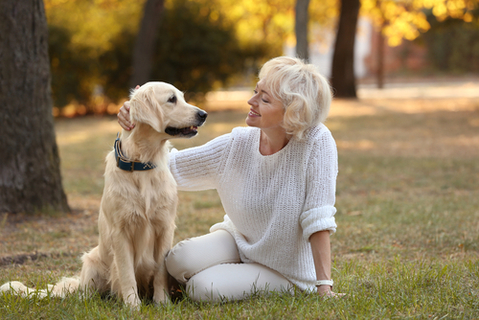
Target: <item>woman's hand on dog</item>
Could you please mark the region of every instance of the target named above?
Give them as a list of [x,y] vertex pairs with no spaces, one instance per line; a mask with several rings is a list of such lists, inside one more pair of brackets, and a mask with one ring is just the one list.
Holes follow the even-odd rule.
[[[118,115],[117,113],[118,122],[122,128],[128,131],[132,130],[135,126],[135,124],[130,122],[130,118],[129,109],[130,111],[129,101],[126,101],[120,109]],[[138,85],[134,88],[137,89],[141,87]]]
[[129,109],[130,111],[129,101],[126,101],[120,109],[118,115],[117,113],[118,122],[123,129],[129,131],[135,127],[135,124],[134,124],[130,122],[130,118]]

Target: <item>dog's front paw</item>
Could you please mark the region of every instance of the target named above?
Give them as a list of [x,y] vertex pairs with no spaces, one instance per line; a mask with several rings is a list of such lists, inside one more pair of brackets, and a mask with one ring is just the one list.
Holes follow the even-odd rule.
[[171,303],[171,301],[169,295],[164,291],[166,290],[156,290],[153,297],[153,302],[154,300],[155,304],[167,305]]
[[126,305],[133,309],[139,310],[141,304],[141,300],[139,298],[137,294],[129,294],[128,296],[124,296],[123,299]]

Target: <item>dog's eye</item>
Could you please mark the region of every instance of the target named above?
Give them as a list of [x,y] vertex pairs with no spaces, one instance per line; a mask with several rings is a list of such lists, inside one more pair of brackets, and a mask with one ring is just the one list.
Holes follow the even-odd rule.
[[167,102],[175,104],[177,101],[177,97],[175,96],[173,96],[169,98]]

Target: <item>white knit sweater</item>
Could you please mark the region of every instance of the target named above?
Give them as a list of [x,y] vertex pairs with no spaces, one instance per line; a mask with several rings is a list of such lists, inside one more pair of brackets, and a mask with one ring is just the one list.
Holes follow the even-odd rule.
[[170,154],[170,168],[177,182],[179,190],[193,191],[211,189],[217,189],[226,213],[224,221],[211,226],[210,232],[220,229],[226,230],[235,238],[242,261],[259,263],[279,272],[302,290],[313,290],[316,277],[309,236],[318,231],[329,230],[333,233],[336,229],[334,215],[336,211],[334,207],[336,180],[338,170],[336,145],[331,133],[324,125],[320,124],[306,132],[302,140],[292,138],[284,148],[273,155],[264,156],[259,153],[260,129],[245,127],[235,128],[231,133],[219,137],[202,146],[179,151],[173,150]]

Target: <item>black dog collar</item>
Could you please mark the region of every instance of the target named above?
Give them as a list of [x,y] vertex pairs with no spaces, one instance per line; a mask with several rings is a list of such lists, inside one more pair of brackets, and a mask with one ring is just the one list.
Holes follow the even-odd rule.
[[128,160],[124,155],[121,150],[121,142],[119,138],[119,134],[118,134],[114,144],[116,163],[117,163],[117,167],[123,170],[132,172],[135,171],[143,171],[150,170],[156,168],[156,165],[150,162],[145,163],[134,161]]

